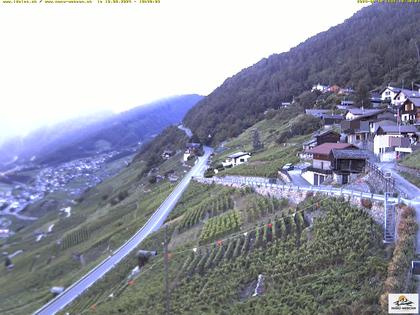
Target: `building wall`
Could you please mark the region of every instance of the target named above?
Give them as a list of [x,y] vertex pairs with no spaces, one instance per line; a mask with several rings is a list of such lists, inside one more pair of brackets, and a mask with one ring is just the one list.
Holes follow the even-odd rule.
[[316,137],[317,141],[317,145],[319,145],[325,143],[335,143],[339,141],[340,139],[340,135],[332,133],[329,133],[324,135],[318,136]]
[[416,118],[415,114],[410,113],[406,113],[401,115],[401,122],[405,123],[410,124],[415,122]]
[[317,168],[326,170],[330,170],[331,168],[331,162],[329,161],[313,159],[313,164],[311,165],[315,168]]
[[392,91],[388,89],[386,89],[381,95],[381,99],[384,101],[388,99],[392,102],[393,102],[393,100],[396,95],[397,94]]
[[189,158],[191,154],[189,152],[185,152],[183,156],[183,161],[188,161],[188,157]]
[[301,174],[302,177],[312,185],[314,185],[314,172],[310,171],[306,171]]
[[399,106],[399,105],[403,104],[406,100],[407,98],[405,94],[404,93],[400,93],[396,99],[393,98],[392,100],[392,104]]
[[339,184],[346,184],[354,182],[357,178],[359,176],[356,174],[350,173],[352,174],[345,175],[347,179],[345,180],[348,182],[343,182],[343,175],[338,174],[334,173],[333,174],[333,180]]
[[244,155],[246,156],[242,156],[238,158],[233,159],[233,166],[236,166],[247,162],[251,156],[249,155]]
[[389,146],[389,135],[376,135],[374,138],[374,153],[378,155],[383,152],[382,151],[381,149],[388,148]]

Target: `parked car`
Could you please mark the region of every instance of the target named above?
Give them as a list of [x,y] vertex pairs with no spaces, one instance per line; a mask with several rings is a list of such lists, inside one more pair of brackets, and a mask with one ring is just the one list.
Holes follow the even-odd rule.
[[282,168],[282,170],[289,171],[294,169],[294,165],[293,167],[292,163],[289,163],[285,164]]

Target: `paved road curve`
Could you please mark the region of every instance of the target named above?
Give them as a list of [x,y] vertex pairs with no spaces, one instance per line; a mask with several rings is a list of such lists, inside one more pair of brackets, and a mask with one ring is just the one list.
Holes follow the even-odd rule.
[[110,256],[79,280],[33,314],[48,315],[54,314],[61,310],[75,299],[99,279],[103,276],[131,252],[151,233],[157,230],[161,226],[184,192],[193,176],[201,176],[204,171],[208,159],[213,150],[208,147],[204,147],[204,156],[199,158],[196,164],[185,176],[172,192],[140,230]]

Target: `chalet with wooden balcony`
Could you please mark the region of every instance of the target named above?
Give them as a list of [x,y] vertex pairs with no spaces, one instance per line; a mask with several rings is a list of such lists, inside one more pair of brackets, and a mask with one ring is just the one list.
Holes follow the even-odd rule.
[[366,162],[369,156],[366,150],[359,150],[352,148],[354,149],[331,149],[331,167],[333,174],[333,178],[337,183],[342,184],[346,184],[348,183],[359,174],[363,172],[365,168]]
[[301,158],[306,159],[312,159],[312,155],[309,151],[315,147],[324,143],[336,143],[340,141],[340,139],[341,135],[335,131],[330,129],[317,134],[316,134],[309,140],[303,143],[303,151],[300,155]]
[[364,171],[365,165],[369,155],[367,151],[358,149],[356,146],[346,143],[324,143],[310,150],[313,156],[312,165],[304,170],[302,175],[307,181],[313,185],[320,185],[328,179],[332,179],[340,184],[346,184],[356,177],[359,174]]
[[334,149],[342,149],[357,148],[351,144],[345,143],[324,143],[317,146],[307,152],[312,155],[312,165],[305,170],[302,175],[307,181],[313,185],[319,185],[323,183],[327,178],[332,177],[331,158],[331,151]]
[[400,106],[399,105],[397,115],[401,124],[408,125],[420,125],[420,98],[407,98],[404,103]]

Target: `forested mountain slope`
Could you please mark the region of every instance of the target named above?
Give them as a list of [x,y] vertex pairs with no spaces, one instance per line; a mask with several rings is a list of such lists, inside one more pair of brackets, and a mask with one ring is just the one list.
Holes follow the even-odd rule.
[[184,121],[200,138],[215,143],[237,135],[260,119],[267,108],[276,108],[283,101],[289,101],[316,83],[331,84],[354,88],[358,92],[367,91],[373,88],[390,83],[401,85],[403,81],[407,87],[420,76],[420,35],[417,31],[420,27],[420,7],[416,5],[406,4],[375,4],[361,10],[345,22],[309,39],[287,52],[273,55],[240,72],[227,80],[219,87],[188,112]]

